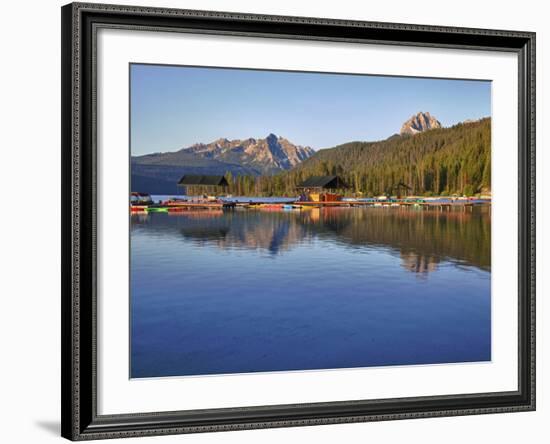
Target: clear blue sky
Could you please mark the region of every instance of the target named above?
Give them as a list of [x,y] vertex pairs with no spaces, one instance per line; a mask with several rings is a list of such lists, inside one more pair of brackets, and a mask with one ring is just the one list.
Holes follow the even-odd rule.
[[491,115],[491,83],[487,81],[444,80],[438,79],[285,72],[232,69],[181,67],[132,64],[131,69],[131,139],[132,155],[179,150],[198,142],[208,143],[223,137],[230,139],[262,138],[272,133],[285,137],[294,143],[320,149],[355,140],[370,141],[384,139],[399,131],[403,122],[419,111],[430,112],[446,127],[464,120],[480,118]]

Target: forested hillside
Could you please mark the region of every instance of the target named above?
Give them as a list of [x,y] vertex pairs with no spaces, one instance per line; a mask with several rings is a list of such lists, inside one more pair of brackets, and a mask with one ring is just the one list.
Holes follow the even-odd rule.
[[402,184],[410,187],[409,194],[436,195],[447,195],[451,194],[470,195],[490,190],[491,176],[491,118],[485,118],[478,121],[461,123],[449,128],[439,128],[412,135],[396,135],[382,141],[374,142],[352,142],[329,149],[321,150],[291,170],[271,177],[229,177],[232,184],[230,192],[241,194],[288,195],[296,194],[295,186],[308,177],[322,175],[339,175],[352,187],[348,192],[367,195],[396,194],[398,185]]

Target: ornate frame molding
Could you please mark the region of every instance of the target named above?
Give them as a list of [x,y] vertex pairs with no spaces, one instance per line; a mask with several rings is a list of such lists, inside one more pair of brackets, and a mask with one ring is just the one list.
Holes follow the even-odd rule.
[[[535,410],[535,33],[525,32],[371,22],[304,17],[294,17],[79,3],[73,3],[62,7],[62,350],[62,436],[72,440],[80,440],[326,424],[523,411]],[[96,30],[100,27],[179,32],[200,32],[273,38],[285,38],[502,51],[516,52],[519,63],[519,138],[518,142],[520,202],[519,245],[519,391],[511,392],[363,401],[354,401],[225,409],[97,416],[96,363],[96,203],[95,124],[96,120],[95,51]]]

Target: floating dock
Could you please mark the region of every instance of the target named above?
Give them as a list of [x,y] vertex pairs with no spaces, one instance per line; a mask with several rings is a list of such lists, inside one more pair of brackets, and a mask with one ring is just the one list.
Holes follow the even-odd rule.
[[478,201],[458,200],[447,202],[441,202],[433,200],[435,201],[340,201],[318,202],[309,201],[297,202],[297,205],[317,207],[330,207],[334,208],[343,207],[413,207],[444,209],[459,208],[470,208],[476,206],[481,206],[490,205],[490,201]]
[[166,204],[165,207],[170,211],[174,211],[190,209],[213,209],[217,210],[222,209],[232,209],[236,207],[236,202],[194,202],[179,202],[176,204]]
[[131,213],[167,213],[182,212],[192,210],[226,210],[233,209],[237,206],[235,202],[179,202],[176,204],[164,204],[146,205],[130,206]]
[[425,209],[435,209],[442,210],[460,209],[465,210],[492,205],[490,200],[476,200],[464,199],[446,200],[442,201],[434,199],[432,200],[420,200],[416,201],[410,200],[364,201],[359,200],[341,201],[296,201],[292,203],[275,203],[266,201],[262,202],[258,201],[254,202],[236,202],[232,201],[218,202],[190,202],[183,201],[175,203],[148,205],[131,206],[131,213],[147,213],[160,212],[169,213],[186,212],[192,210],[231,210],[236,208],[266,210],[294,210],[316,208],[338,208],[361,207],[373,207],[396,208],[411,207]]

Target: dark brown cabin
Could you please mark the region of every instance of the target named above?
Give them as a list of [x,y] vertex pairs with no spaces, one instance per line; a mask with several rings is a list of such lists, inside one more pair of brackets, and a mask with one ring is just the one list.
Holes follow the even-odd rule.
[[187,175],[182,176],[177,185],[185,187],[187,195],[204,194],[214,194],[221,190],[225,191],[229,185],[224,175]]
[[297,186],[297,188],[301,193],[301,200],[304,200],[304,196],[307,200],[316,201],[333,201],[340,200],[342,196],[335,193],[334,191],[349,188],[349,186],[338,176],[312,176],[307,179]]
[[330,190],[345,189],[350,187],[338,176],[312,176],[307,179],[297,186],[298,189],[321,189]]

